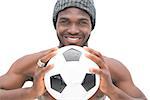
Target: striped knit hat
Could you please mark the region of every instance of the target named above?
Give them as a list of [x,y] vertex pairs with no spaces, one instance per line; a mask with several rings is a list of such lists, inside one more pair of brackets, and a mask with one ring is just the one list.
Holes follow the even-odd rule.
[[53,17],[53,22],[55,29],[56,27],[56,25],[58,13],[66,8],[71,7],[76,7],[85,11],[90,15],[91,19],[92,26],[92,30],[93,30],[95,26],[96,12],[93,0],[57,0],[57,1],[54,8]]

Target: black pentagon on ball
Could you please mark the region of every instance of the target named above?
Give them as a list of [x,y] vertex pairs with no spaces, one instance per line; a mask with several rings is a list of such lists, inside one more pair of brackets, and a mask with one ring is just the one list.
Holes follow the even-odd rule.
[[51,88],[60,93],[62,92],[67,85],[66,84],[60,74],[55,75],[50,77]]
[[65,59],[67,62],[70,61],[79,61],[81,54],[81,52],[73,48],[72,48],[68,50],[63,53],[63,55]]
[[81,84],[87,92],[93,88],[96,84],[96,78],[95,74],[92,74],[86,73],[85,77],[82,83]]

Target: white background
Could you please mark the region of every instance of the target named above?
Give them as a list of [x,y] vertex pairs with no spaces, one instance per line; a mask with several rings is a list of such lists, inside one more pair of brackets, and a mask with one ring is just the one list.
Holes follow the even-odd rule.
[[[150,44],[149,46],[150,40],[150,1],[148,0],[95,0],[95,3],[97,11],[97,17],[96,26],[89,41],[89,47],[97,50],[106,56],[118,59],[120,61],[128,68],[131,73],[134,83],[143,91],[146,96],[150,99],[150,77],[149,79],[150,73]],[[58,45],[58,41],[56,35],[52,22],[52,13],[55,0],[0,0],[0,76],[7,72],[13,62],[24,55],[36,52],[50,48]]]

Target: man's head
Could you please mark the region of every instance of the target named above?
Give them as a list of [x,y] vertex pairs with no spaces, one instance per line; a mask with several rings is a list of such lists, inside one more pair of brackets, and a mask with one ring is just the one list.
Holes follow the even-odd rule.
[[71,45],[71,44],[81,46],[87,45],[87,42],[91,32],[94,28],[95,24],[95,17],[96,13],[93,0],[57,0],[57,1],[54,8],[53,19],[54,26],[57,32],[58,37],[60,41],[60,46]]

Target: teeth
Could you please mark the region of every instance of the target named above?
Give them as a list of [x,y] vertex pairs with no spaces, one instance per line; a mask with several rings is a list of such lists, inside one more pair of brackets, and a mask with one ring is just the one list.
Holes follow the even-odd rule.
[[69,40],[73,40],[74,41],[80,39],[78,38],[68,38]]

